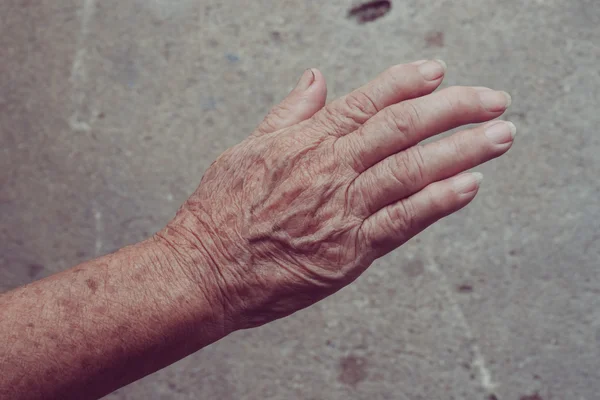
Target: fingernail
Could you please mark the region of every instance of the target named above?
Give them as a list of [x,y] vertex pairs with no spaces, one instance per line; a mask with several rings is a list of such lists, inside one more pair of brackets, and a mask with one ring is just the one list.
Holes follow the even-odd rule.
[[297,91],[298,90],[307,90],[314,81],[315,77],[314,72],[310,69],[306,69],[303,74],[299,80],[296,86]]
[[495,112],[502,111],[509,107],[512,102],[511,96],[506,92],[502,91],[484,90],[480,90],[479,93],[480,100],[483,106],[489,111]]
[[440,60],[433,60],[422,64],[418,68],[419,71],[424,78],[429,81],[436,80],[443,76],[445,72],[447,67],[444,61]]
[[498,144],[503,144],[511,142],[514,138],[516,134],[516,126],[512,122],[504,121],[495,121],[484,128],[485,130],[485,134],[493,143]]
[[464,194],[470,193],[478,189],[480,184],[483,179],[483,175],[478,172],[467,173],[461,174],[454,178],[454,186],[455,190],[459,193]]

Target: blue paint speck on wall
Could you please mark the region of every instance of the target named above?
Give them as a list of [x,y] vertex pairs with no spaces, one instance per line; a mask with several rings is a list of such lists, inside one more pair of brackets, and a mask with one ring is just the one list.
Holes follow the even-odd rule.
[[201,103],[201,107],[203,111],[209,111],[216,110],[217,106],[217,101],[214,97],[209,97],[204,99]]
[[238,55],[231,53],[226,53],[225,56],[227,60],[231,63],[235,63],[239,61],[240,59]]

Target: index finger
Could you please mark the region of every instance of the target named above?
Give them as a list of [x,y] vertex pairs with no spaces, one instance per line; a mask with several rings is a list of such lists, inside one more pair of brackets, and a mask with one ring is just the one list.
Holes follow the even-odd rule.
[[446,69],[446,64],[440,60],[421,61],[408,64],[401,64],[390,67],[368,83],[350,93],[335,100],[315,114],[314,119],[320,122],[329,129],[333,128],[332,135],[343,136],[355,130],[382,109],[399,102],[429,94],[435,90],[442,82]]

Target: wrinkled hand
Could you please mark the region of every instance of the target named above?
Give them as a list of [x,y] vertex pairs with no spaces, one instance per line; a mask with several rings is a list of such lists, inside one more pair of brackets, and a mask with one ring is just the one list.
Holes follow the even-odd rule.
[[[354,280],[376,259],[396,248],[437,220],[462,208],[476,196],[481,178],[480,174],[462,172],[506,152],[512,145],[515,129],[512,123],[496,121],[459,132],[434,142],[419,144],[425,139],[461,125],[489,121],[501,115],[510,104],[510,97],[504,92],[478,87],[451,87],[432,94],[441,83],[445,70],[443,62],[422,61],[391,67],[368,84],[325,106],[326,82],[318,69],[307,70],[296,87],[282,103],[275,107],[250,137],[221,155],[206,172],[199,187],[179,211],[176,217],[159,236],[170,243],[202,286],[217,286],[216,296],[233,330],[255,326],[288,315],[333,293]],[[208,269],[198,269],[205,264],[211,265]]]

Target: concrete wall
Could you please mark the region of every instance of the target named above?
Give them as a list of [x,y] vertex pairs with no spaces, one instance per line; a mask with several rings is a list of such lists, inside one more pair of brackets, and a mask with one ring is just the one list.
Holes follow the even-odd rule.
[[144,238],[164,225],[199,181],[204,170],[218,154],[250,133],[270,107],[287,93],[306,67],[320,67],[328,81],[330,99],[348,92],[391,64],[440,56],[450,65],[445,84],[484,85],[511,92],[514,102],[506,116],[520,128],[515,146],[507,155],[478,169],[487,177],[474,204],[443,221],[377,263],[354,284],[321,303],[284,320],[254,330],[237,333],[204,350],[111,395],[107,399],[367,399],[592,400],[600,397],[600,133],[600,72],[600,6],[596,0],[455,0],[393,0],[389,14],[365,25],[346,17],[352,1],[74,0],[2,0],[0,10],[0,291],[26,283]]

